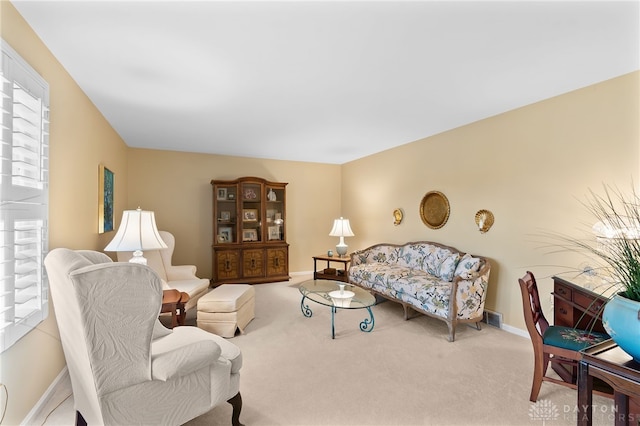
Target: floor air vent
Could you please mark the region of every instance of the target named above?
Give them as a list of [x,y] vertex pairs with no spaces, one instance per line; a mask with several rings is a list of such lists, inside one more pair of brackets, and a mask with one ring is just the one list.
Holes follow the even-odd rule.
[[496,312],[485,310],[483,316],[483,320],[481,321],[487,324],[498,328],[502,328],[502,323],[503,321],[502,314]]

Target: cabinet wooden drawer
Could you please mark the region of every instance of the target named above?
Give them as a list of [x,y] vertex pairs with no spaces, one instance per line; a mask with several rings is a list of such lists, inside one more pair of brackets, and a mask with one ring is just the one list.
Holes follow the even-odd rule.
[[580,293],[575,292],[574,296],[574,300],[575,304],[581,307],[590,312],[594,315],[598,315],[602,313],[604,306],[605,302],[601,300],[592,298]]
[[572,289],[556,282],[554,284],[554,292],[556,295],[561,297],[567,300],[572,300],[573,294],[573,293]]
[[264,275],[264,250],[258,249],[254,250],[243,250],[243,277],[249,278],[254,277],[260,277]]
[[277,248],[267,249],[267,275],[270,276],[282,275],[286,275],[288,270],[287,259],[287,249],[288,248],[284,247]]
[[566,302],[555,298],[554,305],[554,325],[560,326],[573,327],[573,315],[572,308],[569,302]]
[[240,257],[238,251],[224,250],[226,251],[216,251],[215,255],[216,259],[215,265],[216,267],[216,280],[235,279],[239,277],[239,261]]

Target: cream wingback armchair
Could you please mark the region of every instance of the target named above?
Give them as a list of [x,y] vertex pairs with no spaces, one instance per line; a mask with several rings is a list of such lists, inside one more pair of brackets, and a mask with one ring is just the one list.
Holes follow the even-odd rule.
[[[166,244],[168,248],[159,250],[145,251],[144,255],[147,259],[147,265],[154,269],[159,276],[166,284],[165,289],[175,289],[181,292],[187,293],[190,297],[185,306],[185,310],[195,307],[199,298],[207,293],[209,288],[209,280],[196,277],[196,266],[192,265],[172,265],[172,257],[175,246],[175,239],[173,235],[166,231],[159,231],[160,236]],[[133,256],[133,252],[117,252],[117,258],[119,262],[127,262]]]
[[46,255],[45,263],[62,344],[71,379],[77,424],[102,425],[178,425],[207,412],[226,400],[233,405],[232,424],[238,426],[242,402],[239,391],[239,373],[242,363],[242,355],[238,347],[223,338],[194,327],[178,327],[172,330],[165,328],[157,319],[161,308],[162,292],[161,280],[150,267],[138,264],[114,262],[105,254],[93,251],[80,251],[58,248]]

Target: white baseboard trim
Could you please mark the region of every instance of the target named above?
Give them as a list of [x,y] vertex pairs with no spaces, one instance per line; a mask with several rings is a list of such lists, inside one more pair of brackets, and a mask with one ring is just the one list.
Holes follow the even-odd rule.
[[529,333],[526,331],[506,324],[502,324],[502,329],[510,333],[518,335],[525,338],[530,339]]
[[42,422],[38,422],[38,419],[44,419],[60,402],[52,400],[56,395],[56,391],[60,383],[64,380],[68,380],[67,378],[69,374],[67,365],[65,366],[53,381],[36,404],[21,423],[20,426],[25,426],[37,424],[42,424]]

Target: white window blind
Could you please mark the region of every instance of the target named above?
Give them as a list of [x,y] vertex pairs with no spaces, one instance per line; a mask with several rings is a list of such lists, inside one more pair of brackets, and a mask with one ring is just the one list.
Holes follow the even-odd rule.
[[0,352],[4,351],[48,316],[48,287],[43,261],[48,249],[48,204],[49,154],[48,150],[49,136],[49,89],[47,84],[4,40],[0,40],[2,51],[0,66],[0,94],[2,102],[0,110],[1,147],[0,166]]

